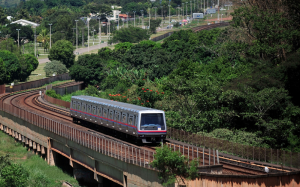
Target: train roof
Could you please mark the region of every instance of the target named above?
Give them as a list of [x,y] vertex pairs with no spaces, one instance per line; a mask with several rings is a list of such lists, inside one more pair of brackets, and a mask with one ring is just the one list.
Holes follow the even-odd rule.
[[73,98],[76,99],[86,101],[99,104],[102,104],[118,108],[123,108],[130,109],[134,112],[144,111],[148,110],[146,111],[152,110],[150,111],[164,112],[161,110],[154,109],[152,108],[144,107],[136,105],[130,104],[127,103],[114,101],[106,99],[96,97],[88,96],[80,95],[82,96],[72,96],[72,100]]

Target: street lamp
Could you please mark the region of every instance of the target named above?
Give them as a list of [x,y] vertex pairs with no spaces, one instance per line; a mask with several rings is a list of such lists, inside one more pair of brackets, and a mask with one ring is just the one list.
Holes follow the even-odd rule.
[[153,7],[155,10],[155,21],[156,19],[156,11],[157,7]]
[[36,25],[35,28],[34,38],[35,46],[35,57],[37,57],[36,52]]
[[188,2],[186,2],[186,16],[188,16],[187,12],[187,8]]
[[223,14],[221,14],[221,21],[222,23],[222,18]]
[[135,26],[135,15],[136,11],[133,11],[134,15],[134,28]]
[[128,18],[128,12],[126,12],[127,16],[127,29],[128,27],[128,21],[129,23]]
[[144,19],[143,18],[144,18],[143,14],[143,10],[140,10],[142,13],[142,29],[144,25]]
[[[20,37],[21,39],[22,42],[23,40],[23,55],[24,53],[24,46],[26,37]],[[22,46],[22,43],[21,44]]]
[[180,16],[179,18],[180,12],[180,6],[179,4],[177,8],[178,10],[178,22],[180,20]]
[[151,13],[151,8],[149,8],[149,28],[148,28],[150,31],[150,25]]
[[52,23],[47,25],[51,26],[50,27],[50,50],[51,48],[51,29]]
[[19,47],[19,31],[22,29],[16,29],[18,32],[18,49]]
[[88,53],[89,51],[89,22],[91,18],[87,17],[88,29]]
[[192,1],[190,1],[191,10],[191,14],[190,18],[192,21]]
[[[100,44],[101,46],[101,17],[97,19],[99,19],[99,50],[101,48]],[[119,19],[119,18],[118,17],[118,19]],[[119,27],[119,24],[118,25]]]
[[182,3],[182,8],[183,10],[182,13],[184,19],[184,3]]
[[167,5],[169,6],[169,27],[171,30],[171,26],[170,13],[170,9],[171,5]]
[[76,49],[78,49],[78,36],[77,23],[79,20],[75,20],[76,24]]

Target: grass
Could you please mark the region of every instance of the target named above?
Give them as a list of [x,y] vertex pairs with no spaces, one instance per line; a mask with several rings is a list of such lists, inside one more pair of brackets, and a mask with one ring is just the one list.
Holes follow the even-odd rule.
[[21,143],[17,142],[15,142],[15,139],[9,136],[3,132],[1,130],[0,135],[0,156],[5,156],[3,155],[9,154],[10,156],[10,160],[11,158],[14,163],[22,164],[20,165],[24,166],[30,173],[29,181],[32,177],[37,176],[42,176],[48,180],[46,181],[50,181],[48,186],[54,187],[61,186],[62,182],[66,181],[70,183],[74,186],[79,186],[78,182],[71,176],[63,172],[60,168],[53,166],[49,166],[45,160],[38,155],[36,155],[32,152],[28,152],[26,147],[23,147]]
[[33,71],[29,77],[28,81],[33,81],[41,79],[46,78],[46,74],[44,70],[44,68],[46,64],[47,63],[41,63],[43,64],[39,64],[39,65],[35,71]]

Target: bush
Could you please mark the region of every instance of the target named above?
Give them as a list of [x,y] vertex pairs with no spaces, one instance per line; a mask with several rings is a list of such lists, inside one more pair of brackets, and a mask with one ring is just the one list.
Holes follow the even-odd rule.
[[147,30],[146,29],[142,29],[137,27],[131,27],[131,26],[128,28],[123,28],[119,30],[116,30],[115,29],[113,38],[109,41],[110,45],[111,43],[124,42],[137,43],[143,40],[148,40],[150,36],[151,35],[147,34]]
[[9,159],[9,155],[5,155],[7,156],[1,156],[0,159],[0,186],[8,186],[15,187],[13,186],[23,187],[27,186],[28,176],[29,178],[29,172],[24,168],[21,165],[12,163],[11,162]]
[[180,27],[180,23],[178,22],[177,21],[174,25],[175,29],[176,28]]
[[56,90],[47,90],[46,92],[46,96],[47,95],[54,98],[59,99],[63,98],[58,94],[54,91]]
[[46,74],[46,76],[50,76],[55,73],[56,74],[58,75],[59,74],[67,73],[68,70],[67,70],[66,66],[62,63],[58,61],[54,60],[55,61],[48,62],[44,68],[44,70]]

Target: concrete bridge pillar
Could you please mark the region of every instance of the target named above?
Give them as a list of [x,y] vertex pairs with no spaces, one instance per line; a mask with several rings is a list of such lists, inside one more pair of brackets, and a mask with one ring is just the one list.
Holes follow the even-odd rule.
[[57,153],[55,152],[51,149],[52,145],[52,141],[49,137],[48,139],[48,143],[47,156],[47,161],[50,166],[55,166],[56,156]]

